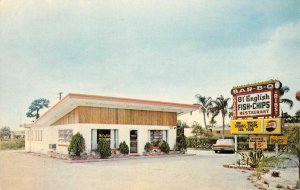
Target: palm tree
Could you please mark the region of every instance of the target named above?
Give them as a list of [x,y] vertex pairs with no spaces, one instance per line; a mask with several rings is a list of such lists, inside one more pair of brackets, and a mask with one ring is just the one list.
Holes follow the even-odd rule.
[[288,105],[290,109],[293,107],[293,101],[289,99],[285,98],[282,98],[282,97],[285,93],[289,92],[290,88],[287,86],[283,86],[279,89],[280,103],[284,103]]
[[233,105],[232,103],[231,107],[228,108],[229,112],[228,113],[228,117],[232,119],[234,115],[233,114]]
[[180,128],[180,127],[183,128],[189,128],[189,124],[188,126],[186,122],[182,122],[181,120],[177,120],[177,127]]
[[199,94],[196,95],[197,102],[198,103],[194,105],[199,105],[199,111],[203,113],[204,124],[206,129],[207,129],[206,119],[206,115],[209,116],[209,111],[208,111],[212,105],[212,101],[211,97],[206,97]]
[[230,109],[228,106],[228,101],[229,103],[230,98],[224,98],[221,94],[219,98],[218,96],[215,101],[214,99],[212,102],[213,106],[210,109],[210,111],[213,115],[211,120],[213,121],[215,117],[221,113],[223,123],[222,138],[224,138],[225,119],[225,116],[229,113]]
[[295,116],[300,118],[300,110],[298,110],[297,112],[296,110]]

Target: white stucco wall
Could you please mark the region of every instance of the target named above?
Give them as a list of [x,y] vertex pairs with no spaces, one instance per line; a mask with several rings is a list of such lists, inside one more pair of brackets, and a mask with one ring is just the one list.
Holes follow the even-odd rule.
[[[167,141],[169,144],[172,151],[176,142],[176,130],[175,126],[168,126],[134,125],[129,125],[95,124],[69,124],[67,125],[52,126],[42,127],[37,127],[27,128],[25,132],[25,150],[33,152],[46,153],[50,151],[49,144],[56,144],[56,152],[60,153],[67,154],[67,146],[59,146],[58,137],[58,130],[65,129],[72,129],[74,134],[78,132],[82,134],[85,139],[86,145],[86,152],[88,153],[96,147],[97,137],[95,133],[94,133],[92,138],[92,129],[117,129],[119,134],[118,143],[125,141],[129,147],[130,145],[130,130],[138,130],[138,154],[142,154],[144,151],[144,147],[145,143],[150,141],[149,134],[149,130],[167,130]],[[34,134],[36,130],[42,130],[42,141],[36,141],[34,137],[31,141],[28,137],[28,133],[31,130]]]
[[194,129],[191,128],[184,128],[184,135],[187,137],[191,137],[195,135],[192,133],[192,131]]

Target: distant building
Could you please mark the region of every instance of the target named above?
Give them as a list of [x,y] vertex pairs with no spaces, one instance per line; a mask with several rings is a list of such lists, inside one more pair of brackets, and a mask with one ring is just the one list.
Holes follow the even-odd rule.
[[[222,136],[222,132],[223,128],[221,125],[220,127],[208,128],[210,129],[207,129],[211,131],[213,136],[215,137],[219,137],[220,139]],[[188,137],[192,137],[195,135],[192,132],[193,128],[185,128],[184,131],[185,136]],[[230,131],[230,126],[226,125],[228,126],[225,126],[224,131],[224,135],[225,137],[229,137],[233,136]]]
[[[222,134],[223,126],[219,127],[215,127],[211,129],[212,133],[213,136],[218,137],[222,137]],[[230,128],[230,127],[231,126],[225,126],[224,131],[224,137],[230,137],[234,135],[231,135]]]
[[187,137],[191,137],[195,135],[192,133],[193,128],[184,128],[184,135]]
[[25,130],[19,130],[17,131],[12,131],[11,134],[11,139],[24,139],[25,137]]

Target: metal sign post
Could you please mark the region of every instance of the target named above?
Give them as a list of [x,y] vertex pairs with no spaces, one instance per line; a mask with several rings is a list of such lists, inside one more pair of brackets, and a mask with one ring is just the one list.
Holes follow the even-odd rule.
[[278,157],[278,143],[276,141],[275,146],[276,157]]
[[234,135],[235,141],[235,166],[237,166],[237,135]]
[[[275,145],[276,158],[278,158],[278,142],[276,142]],[[276,170],[278,170],[278,165],[276,163]]]

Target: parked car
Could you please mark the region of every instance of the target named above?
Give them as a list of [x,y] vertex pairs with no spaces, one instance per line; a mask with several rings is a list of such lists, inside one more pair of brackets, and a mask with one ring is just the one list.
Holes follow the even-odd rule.
[[214,143],[212,146],[212,148],[215,152],[215,153],[223,151],[225,152],[225,151],[234,153],[234,143],[233,139],[218,139],[215,145]]

